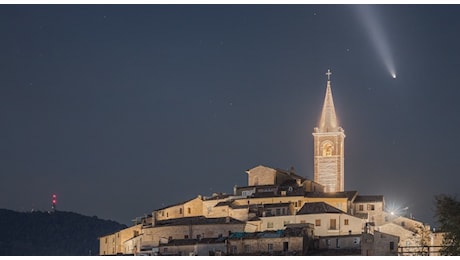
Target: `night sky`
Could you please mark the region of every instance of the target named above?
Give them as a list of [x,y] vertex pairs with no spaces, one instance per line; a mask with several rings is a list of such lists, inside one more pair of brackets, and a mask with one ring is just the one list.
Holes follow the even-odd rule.
[[[460,154],[459,141],[460,5],[375,5],[363,10],[353,5],[0,5],[0,208],[22,211],[51,210],[51,194],[57,193],[59,209],[131,224],[132,219],[162,207],[216,192],[232,193],[234,185],[247,186],[247,170],[259,165],[284,169],[294,167],[298,175],[313,179],[313,129],[318,123],[325,93],[327,68],[332,70],[331,82],[336,112],[345,133],[345,190],[358,190],[360,195],[384,195],[387,206],[408,207],[407,213],[434,226],[434,196],[441,193],[457,195],[460,185]],[[391,75],[393,68],[398,76],[394,79]]]

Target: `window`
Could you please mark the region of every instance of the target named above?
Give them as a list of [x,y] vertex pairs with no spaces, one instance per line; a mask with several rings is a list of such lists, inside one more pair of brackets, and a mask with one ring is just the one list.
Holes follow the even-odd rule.
[[165,247],[163,250],[164,253],[168,252],[168,248]]
[[321,226],[321,220],[320,219],[316,219],[315,222],[315,226]]
[[273,222],[267,222],[267,228],[273,228],[274,224],[273,226]]
[[344,225],[349,225],[349,219],[344,219]]
[[182,208],[179,209],[179,214],[182,214],[183,212]]
[[283,242],[283,251],[286,252],[289,250],[289,243],[287,242]]
[[276,216],[282,215],[281,214],[281,209],[277,208],[276,211]]
[[273,244],[269,243],[268,246],[268,252],[273,252]]
[[335,230],[336,228],[336,219],[330,219],[330,230]]
[[305,220],[301,220],[300,223],[302,223],[302,224],[307,222]]
[[244,252],[247,253],[251,253],[251,246],[249,245],[245,245],[244,248]]
[[188,214],[191,214],[191,208],[188,208]]
[[367,210],[371,210],[371,211],[375,210],[375,205],[371,204],[368,204],[367,206]]
[[231,254],[232,254],[236,255],[237,253],[237,247],[235,246],[231,246],[230,250]]
[[402,228],[403,227],[405,226],[405,222],[403,220],[401,223]]
[[188,239],[190,237],[188,235],[184,235],[184,239]]
[[395,242],[391,241],[389,247],[390,245],[390,250],[394,250],[394,243]]
[[364,211],[364,208],[362,204],[360,206],[359,204],[359,209],[357,210],[361,211]]

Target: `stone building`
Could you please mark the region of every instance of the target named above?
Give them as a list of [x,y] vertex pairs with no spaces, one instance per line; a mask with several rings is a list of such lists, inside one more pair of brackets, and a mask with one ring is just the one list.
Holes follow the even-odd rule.
[[229,217],[219,218],[206,218],[201,216],[199,217],[192,217],[157,221],[153,226],[144,228],[142,234],[143,232],[142,246],[157,247],[166,239],[168,241],[175,239],[193,239],[212,238],[226,236],[232,232],[244,232],[245,222],[240,221]]
[[164,255],[187,256],[204,256],[225,255],[227,252],[227,237],[218,237],[216,238],[211,238],[189,239],[174,239],[166,242],[159,245],[157,255]]
[[304,224],[300,225],[291,225],[282,230],[255,232],[237,232],[230,235],[227,242],[227,254],[230,255],[306,255],[309,249],[313,244],[313,237],[312,233],[313,226],[310,224]]
[[394,256],[398,255],[398,249],[399,237],[394,235],[377,231],[370,233],[363,233],[361,241],[361,255],[366,256]]
[[375,227],[376,230],[397,236],[400,238],[398,245],[400,255],[428,255],[430,250],[429,251],[429,247],[432,243],[432,238],[433,234],[430,229],[430,226],[423,223],[419,221],[401,216],[395,216],[389,215],[385,218],[389,221],[381,225]]
[[385,208],[384,195],[365,195],[367,196],[357,195],[353,202],[352,213],[357,216],[366,219],[375,225],[380,225],[385,223],[385,218],[386,214],[384,214]]
[[314,255],[361,255],[361,244],[362,234],[355,234],[353,235],[337,235],[321,236],[317,238],[316,245],[316,250],[311,253]]
[[314,225],[314,236],[349,235],[361,234],[364,230],[365,220],[351,215],[343,211],[333,207],[326,203],[322,202],[315,202],[313,203],[308,203],[304,204],[301,210],[294,215],[282,216],[260,217],[246,223],[253,225],[257,231],[278,230],[284,229],[288,224],[298,224],[309,223]]
[[[100,253],[104,255],[127,254],[204,254],[198,248],[203,247],[202,242],[225,237],[238,232],[282,232],[291,224],[311,224],[314,228],[314,235],[320,245],[327,245],[332,239],[342,248],[351,241],[355,241],[361,233],[371,234],[375,231],[382,233],[377,238],[373,235],[372,241],[385,238],[383,233],[400,237],[398,247],[413,245],[417,237],[409,227],[412,222],[395,219],[385,211],[385,203],[383,195],[359,195],[357,191],[345,191],[344,186],[344,131],[337,118],[332,95],[330,74],[328,70],[325,99],[318,126],[313,131],[314,149],[313,181],[299,175],[292,168],[287,170],[258,165],[246,171],[247,177],[247,186],[233,186],[233,194],[215,193],[208,197],[199,195],[186,201],[153,210],[151,214],[140,218],[134,226],[100,238]],[[424,238],[431,237],[432,249],[440,238],[429,233],[429,226],[421,234]],[[270,253],[280,249],[266,247],[263,251],[259,246],[256,252]],[[369,254],[388,254],[373,248],[367,248]],[[249,239],[267,239],[267,237],[244,235]],[[299,238],[294,238],[287,244],[294,245]],[[238,254],[249,250],[236,248]],[[349,244],[348,248],[353,251],[356,244]],[[165,248],[167,252],[160,252],[160,247]]]
[[331,73],[329,69],[327,73],[328,78],[327,82],[326,91],[322,112],[318,127],[314,128],[313,137],[314,135],[314,181],[321,184],[325,187],[325,192],[337,192],[344,191],[344,142],[345,136],[343,128],[339,126],[339,123],[336,114],[332,94],[330,77]]
[[100,243],[100,247],[99,251],[101,255],[113,255],[129,253],[124,250],[124,243],[125,241],[134,237],[139,236],[142,227],[141,223],[136,225],[132,226],[109,235],[103,236],[99,238]]

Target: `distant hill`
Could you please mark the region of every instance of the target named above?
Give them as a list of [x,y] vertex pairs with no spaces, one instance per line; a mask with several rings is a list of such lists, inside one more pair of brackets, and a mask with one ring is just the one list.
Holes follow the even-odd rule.
[[96,217],[91,217],[71,212],[64,212],[60,211],[50,212],[20,212],[4,209],[0,209],[0,255],[25,255],[42,256],[51,255],[70,256],[95,255],[99,255],[99,242],[98,237],[118,231],[128,226],[109,220],[103,220]]

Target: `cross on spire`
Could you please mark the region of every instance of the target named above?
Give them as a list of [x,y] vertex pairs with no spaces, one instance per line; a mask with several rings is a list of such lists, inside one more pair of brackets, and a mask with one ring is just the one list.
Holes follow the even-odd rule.
[[326,74],[328,77],[328,81],[330,81],[330,77],[332,73],[331,72],[329,68]]

